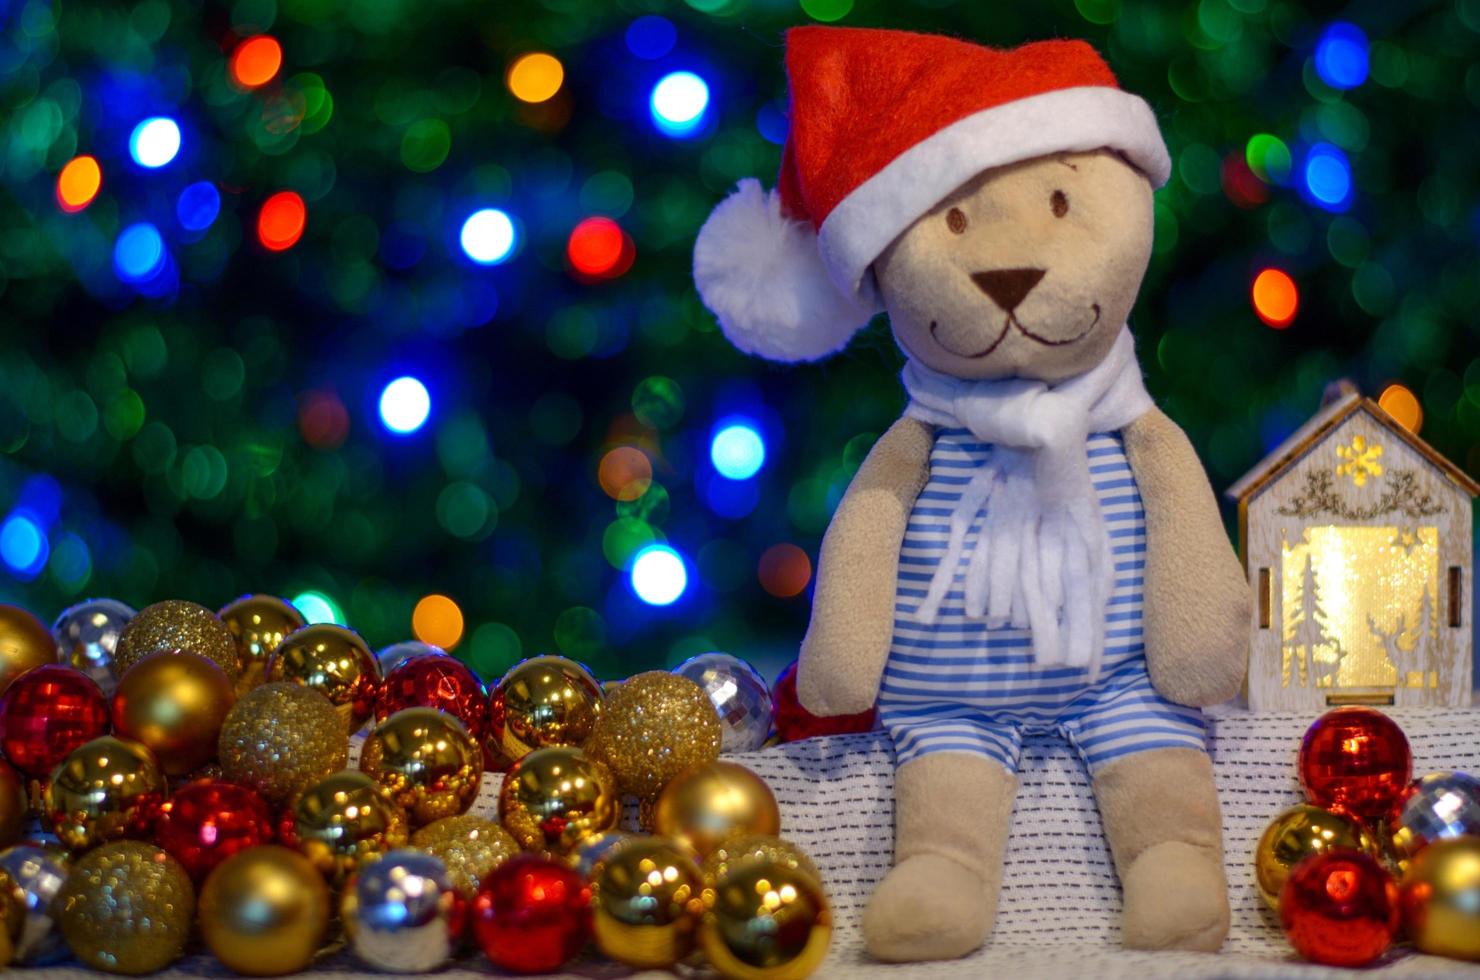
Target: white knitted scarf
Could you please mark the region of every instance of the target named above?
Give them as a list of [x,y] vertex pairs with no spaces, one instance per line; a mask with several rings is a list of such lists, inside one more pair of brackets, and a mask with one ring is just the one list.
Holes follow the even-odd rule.
[[[1086,441],[1090,433],[1119,431],[1152,407],[1135,355],[1132,335],[1124,326],[1105,359],[1087,372],[1057,384],[1017,378],[973,382],[941,374],[910,359],[901,376],[911,400],[904,414],[938,427],[963,427],[993,449],[973,474],[951,516],[947,550],[915,615],[920,622],[933,622],[952,584],[963,553],[969,554],[964,580],[965,614],[986,621],[990,628],[1030,628],[1036,664],[1083,667],[1097,677],[1103,649],[1103,623],[1113,580],[1110,546],[1088,465]],[[972,522],[986,509],[976,541],[967,543]]]

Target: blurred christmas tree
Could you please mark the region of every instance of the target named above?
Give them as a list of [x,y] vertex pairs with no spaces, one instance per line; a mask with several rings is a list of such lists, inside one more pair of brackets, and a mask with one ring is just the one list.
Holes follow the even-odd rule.
[[1047,36],[1085,36],[1158,112],[1176,169],[1157,199],[1155,256],[1134,322],[1151,389],[1197,443],[1217,485],[1225,485],[1316,409],[1326,383],[1349,375],[1473,473],[1480,470],[1480,279],[1477,275],[1480,1],[1320,5],[1268,0],[1080,0],[1008,5],[932,0],[690,0],[689,4],[390,0],[240,0],[235,4],[0,1],[0,449],[0,596],[48,616],[83,595],[110,595],[135,604],[176,596],[217,605],[246,590],[293,596],[316,618],[340,617],[380,646],[416,632],[494,676],[521,654],[559,649],[610,677],[721,648],[775,669],[791,656],[804,627],[811,563],[831,509],[863,453],[901,409],[896,353],[881,322],[828,364],[787,370],[744,359],[721,340],[689,284],[689,250],[698,224],[738,177],[774,174],[786,125],[781,30],[811,21],[943,31],[1001,46]]

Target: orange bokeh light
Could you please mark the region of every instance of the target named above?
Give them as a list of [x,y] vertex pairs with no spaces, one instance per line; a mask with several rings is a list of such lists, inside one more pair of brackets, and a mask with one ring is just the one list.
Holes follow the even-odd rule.
[[644,496],[652,481],[652,465],[647,455],[640,450],[630,446],[621,446],[611,450],[602,457],[598,467],[598,481],[603,491],[610,497],[619,501],[632,501]]
[[564,79],[564,69],[560,61],[549,53],[533,52],[522,56],[512,63],[508,71],[506,81],[511,93],[520,100],[527,103],[539,103],[547,101],[559,91]]
[[1251,291],[1252,303],[1256,313],[1265,324],[1276,329],[1283,329],[1293,321],[1298,310],[1299,296],[1296,284],[1288,274],[1276,268],[1265,268],[1255,278]]
[[438,594],[428,594],[418,601],[412,614],[412,631],[417,640],[447,650],[454,648],[462,637],[464,629],[464,618],[459,606],[449,596]]
[[1417,435],[1423,422],[1423,413],[1421,405],[1415,394],[1408,387],[1395,383],[1385,387],[1379,398],[1379,406],[1405,428]]
[[96,158],[90,155],[84,155],[73,158],[65,165],[57,176],[56,197],[62,210],[69,213],[75,213],[84,209],[96,198],[101,186],[101,168]]
[[230,58],[230,73],[233,80],[244,88],[260,87],[273,79],[281,68],[283,55],[279,41],[268,35],[259,35],[247,39],[238,44]]
[[794,597],[804,591],[811,580],[812,568],[808,555],[802,548],[790,543],[781,543],[772,546],[762,553],[758,565],[758,578],[763,589],[771,595],[780,598]]
[[282,191],[271,196],[263,203],[258,220],[258,237],[264,247],[274,251],[286,250],[298,242],[302,235],[306,222],[306,207],[301,196],[291,191]]

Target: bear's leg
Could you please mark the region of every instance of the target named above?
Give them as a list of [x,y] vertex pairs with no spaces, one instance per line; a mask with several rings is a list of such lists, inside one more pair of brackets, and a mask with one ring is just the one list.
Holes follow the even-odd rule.
[[1228,933],[1230,917],[1223,860],[1220,811],[1209,756],[1197,749],[1160,747],[1115,759],[1095,774],[1093,782],[1105,830],[1123,890],[1122,941],[1127,948],[1217,951]]
[[983,756],[956,752],[937,752],[919,756],[901,766],[896,775],[895,867],[876,888],[861,923],[867,948],[878,959],[899,962],[957,958],[978,948],[990,933],[995,915],[1003,861],[1017,784],[1015,777],[998,763]]

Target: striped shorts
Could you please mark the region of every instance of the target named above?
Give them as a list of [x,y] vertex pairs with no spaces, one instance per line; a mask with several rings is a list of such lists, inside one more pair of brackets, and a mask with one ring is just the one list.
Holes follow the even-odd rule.
[[934,752],[958,752],[986,756],[1015,773],[1024,735],[1057,733],[1073,744],[1092,772],[1120,757],[1166,746],[1205,749],[1206,726],[1200,710],[1171,703],[1154,691],[1147,672],[1142,631],[1143,577],[1146,551],[1144,510],[1118,434],[1092,434],[1087,445],[1091,473],[1111,543],[1115,581],[1106,616],[1104,654],[1100,674],[1093,682],[1082,668],[1035,666],[1027,629],[991,628],[965,614],[961,582],[982,518],[971,529],[954,584],[933,623],[920,623],[913,617],[946,550],[951,512],[974,471],[991,451],[963,429],[939,430],[931,455],[929,479],[911,511],[900,555],[893,637],[879,696],[879,718],[895,742],[898,765]]

